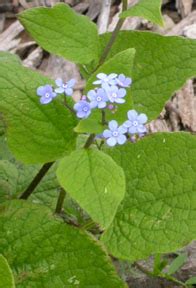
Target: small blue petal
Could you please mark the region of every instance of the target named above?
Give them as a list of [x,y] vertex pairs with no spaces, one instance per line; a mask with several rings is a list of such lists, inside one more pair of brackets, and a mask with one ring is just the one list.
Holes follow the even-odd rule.
[[69,88],[73,88],[76,83],[76,80],[74,79],[72,79],[68,81],[67,84],[68,89]]
[[117,143],[117,142],[116,138],[112,137],[106,140],[106,141],[108,145],[112,147],[116,145]]
[[132,121],[133,121],[137,118],[138,114],[135,110],[129,110],[127,114],[128,115],[128,119]]
[[117,129],[118,128],[118,124],[116,120],[111,120],[108,125],[111,131],[113,131]]
[[137,127],[133,126],[131,126],[128,130],[128,131],[130,134],[134,134],[137,133]]
[[118,144],[123,145],[127,140],[126,136],[124,135],[120,135],[117,139]]
[[117,98],[117,100],[116,98],[114,102],[119,103],[117,104],[121,104],[125,103],[125,99]]
[[40,103],[43,104],[47,104],[51,102],[52,100],[52,98],[45,98],[43,95],[40,99]]
[[105,108],[107,105],[107,103],[105,102],[99,102],[98,104],[98,108],[101,109]]
[[63,80],[60,78],[59,78],[55,80],[56,85],[60,87],[63,85]]
[[77,117],[80,118],[85,118],[86,117],[86,113],[82,111],[78,111],[80,112],[77,112]]
[[71,88],[66,88],[65,91],[65,93],[67,96],[71,96],[73,93],[73,89]]
[[140,114],[137,118],[138,122],[141,124],[145,124],[146,123],[148,119],[146,115],[142,113],[143,114]]
[[110,138],[112,136],[112,132],[110,130],[106,129],[105,131],[104,129],[103,136],[105,138]]
[[45,90],[44,86],[41,86],[37,88],[37,95],[39,96],[43,96],[45,94]]
[[64,88],[60,87],[58,88],[57,89],[56,87],[55,92],[60,94],[64,93]]

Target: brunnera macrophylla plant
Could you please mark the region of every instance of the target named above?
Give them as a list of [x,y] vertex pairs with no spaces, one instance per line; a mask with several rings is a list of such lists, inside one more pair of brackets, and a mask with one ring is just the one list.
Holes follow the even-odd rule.
[[7,150],[5,141],[1,139],[0,220],[0,270],[7,275],[2,285],[8,285],[5,281],[10,283],[8,287],[27,287],[125,287],[126,285],[116,272],[113,266],[109,255],[132,262],[154,255],[175,251],[195,238],[196,220],[196,140],[193,134],[182,132],[160,133],[150,134],[146,124],[157,117],[172,94],[183,86],[186,80],[196,75],[196,41],[178,37],[165,37],[150,32],[132,31],[120,31],[124,19],[129,16],[140,16],[159,25],[163,24],[160,12],[161,0],[140,0],[137,5],[127,9],[127,0],[123,0],[123,10],[118,24],[113,33],[98,34],[96,25],[87,18],[76,13],[68,5],[60,4],[50,8],[37,8],[24,11],[19,15],[19,19],[26,29],[39,45],[49,52],[63,57],[77,64],[86,83],[82,98],[76,103],[72,97],[76,82],[75,79],[64,79],[64,75],[53,81],[35,71],[25,68],[17,57],[3,52],[0,53],[0,109],[5,124],[7,144],[13,155]]

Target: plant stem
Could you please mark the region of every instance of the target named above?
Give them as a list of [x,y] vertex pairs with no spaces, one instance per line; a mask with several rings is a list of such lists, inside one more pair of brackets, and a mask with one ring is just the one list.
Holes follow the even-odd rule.
[[106,125],[107,123],[106,119],[106,115],[105,110],[101,110],[102,116],[102,122],[101,120],[102,124],[102,125]]
[[135,261],[134,266],[143,273],[151,277],[158,277],[164,279],[165,279],[174,283],[178,285],[180,285],[184,287],[187,287],[187,285],[181,281],[169,275],[162,273],[158,275],[154,275],[153,272],[152,272],[148,270],[144,267],[138,263],[136,262]]
[[90,135],[87,140],[83,148],[87,149],[87,148],[91,147],[90,146],[93,142],[95,138],[95,134],[90,134]]
[[63,205],[66,194],[65,190],[62,188],[61,187],[60,191],[56,206],[55,212],[56,214],[60,214],[62,210]]
[[[111,37],[102,54],[100,58],[100,60],[98,66],[98,67],[103,64],[109,53],[111,48],[113,45],[123,24],[125,20],[125,18],[120,18],[113,32],[112,33]],[[127,0],[122,0],[122,11],[128,10],[127,9],[128,5],[127,4]]]
[[20,199],[24,199],[24,200],[28,199],[28,198],[32,193],[40,182],[45,175],[53,164],[55,162],[51,162],[44,164],[32,181],[27,188],[22,194],[19,198]]

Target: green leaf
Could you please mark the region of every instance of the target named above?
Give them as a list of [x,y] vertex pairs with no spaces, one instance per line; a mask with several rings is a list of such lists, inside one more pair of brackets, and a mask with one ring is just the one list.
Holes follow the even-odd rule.
[[1,160],[0,163],[0,203],[1,203],[9,199],[12,199],[16,192],[17,181],[18,173],[16,166],[10,162],[6,160]]
[[167,274],[171,275],[178,271],[185,263],[187,260],[188,259],[187,254],[184,253],[176,257],[170,265],[168,270]]
[[188,285],[192,285],[196,284],[196,277],[192,277],[186,281],[185,284]]
[[59,99],[56,99],[51,103],[47,105],[40,105],[39,98],[36,94],[37,87],[50,83],[52,82],[45,77],[35,72],[25,68],[13,61],[8,63],[0,60],[0,112],[2,112],[7,125],[7,135],[9,147],[17,159],[27,163],[43,163],[53,161],[60,158],[65,155],[67,151],[71,151],[75,145],[76,134],[72,131],[77,122],[74,115],[71,115],[70,111],[63,106]]
[[21,61],[19,57],[15,54],[12,54],[8,52],[4,51],[0,51],[0,59],[1,63],[3,61],[7,62],[10,61],[18,63],[18,64],[22,62]]
[[95,24],[89,20],[86,16],[82,16],[74,12],[68,5],[63,4],[59,4],[51,8],[35,8],[24,11],[19,15],[19,19],[26,29],[40,46],[44,48],[47,51],[66,58],[77,63],[84,64],[91,62],[94,59],[98,58],[99,45],[97,28]]
[[75,132],[78,133],[82,133],[101,134],[103,131],[103,125],[100,123],[101,113],[95,113],[96,117],[91,118],[91,116],[87,119],[82,119],[74,129]]
[[[7,160],[1,160],[0,163],[0,204],[7,200],[12,199],[16,199],[28,186],[39,171],[41,167],[40,165],[23,165],[16,163],[12,163]],[[54,164],[50,169],[36,188],[34,192],[29,199],[35,203],[43,204],[49,207],[54,210],[56,204],[57,198],[57,191],[60,187],[56,177]]]
[[[96,87],[92,84],[96,79],[96,75],[99,73],[104,73],[109,74],[111,73],[124,74],[128,77],[132,77],[132,69],[135,53],[135,49],[128,49],[117,54],[106,62],[96,70],[88,80],[85,91],[86,93]],[[89,118],[81,121],[76,128],[75,132],[76,131],[79,133],[102,133],[105,128],[103,125],[101,127],[101,111],[95,110]],[[119,104],[117,110],[115,114],[108,109],[106,109],[106,119],[107,121],[115,119],[121,123],[124,122],[128,110],[132,108],[132,104],[131,89],[127,89],[127,94],[125,98],[126,100],[126,104]]]
[[[0,136],[0,160],[4,159],[5,160],[12,160],[13,158],[13,156],[10,151],[7,144],[7,140],[4,134]],[[5,131],[4,132],[5,134]]]
[[140,0],[139,3],[138,3],[122,13],[121,12],[120,18],[132,17],[136,16],[141,17],[148,20],[155,24],[162,26],[164,25],[164,22],[161,13],[161,7],[162,1],[160,0]]
[[167,265],[168,264],[168,260],[164,259],[162,259],[162,255],[160,254],[156,254],[154,258],[154,261],[153,274],[154,275],[158,276]]
[[12,272],[8,264],[6,259],[1,255],[0,256],[0,288],[15,288],[14,281],[13,277]]
[[147,257],[152,254],[175,251],[180,247],[185,245],[195,238],[196,224],[196,139],[194,135],[183,133],[158,133],[147,137],[134,144],[130,143],[126,145],[112,149],[107,149],[107,153],[125,170],[127,192],[124,199],[120,207],[117,212],[113,222],[107,231],[103,234],[102,239],[107,246],[110,252],[116,257],[126,259],[133,261]]
[[[0,204],[8,200],[18,199],[18,197],[22,194],[32,181],[40,169],[42,165],[23,165],[13,160],[13,163],[8,161],[2,160],[0,163]],[[54,163],[53,165],[36,188],[28,199],[29,202],[32,202],[37,204],[41,204],[49,208],[53,213],[56,206],[58,195],[60,191],[60,186],[56,176],[56,166]],[[68,217],[83,225],[86,218],[83,211],[79,207],[67,194],[64,203],[64,210],[67,216]]]
[[[186,80],[196,75],[196,41],[179,37],[164,37],[150,32],[122,31],[119,34],[110,52],[109,57],[113,57],[118,53],[129,48],[135,48],[137,52],[134,60],[133,75],[132,73],[133,82],[131,90],[135,110],[145,113],[148,115],[149,120],[156,118],[161,112],[166,101],[170,98],[173,93],[182,87]],[[100,37],[102,50],[102,52],[111,34],[109,33]]]
[[109,259],[96,240],[80,230],[66,224],[51,213],[50,210],[40,205],[30,204],[25,201],[14,200],[16,201],[10,201],[0,207],[0,251],[7,259],[14,272],[15,280],[17,288],[27,288],[25,287],[38,288],[89,287],[109,287],[120,288],[125,286],[117,275]]
[[77,201],[82,208],[87,211],[94,221],[99,223],[104,228],[108,226],[112,221],[119,205],[124,196],[125,188],[125,180],[123,170],[113,161],[111,157],[100,151],[88,149],[83,149],[72,152],[70,156],[65,157],[60,163],[57,169],[57,178],[64,189],[70,194],[73,199]]

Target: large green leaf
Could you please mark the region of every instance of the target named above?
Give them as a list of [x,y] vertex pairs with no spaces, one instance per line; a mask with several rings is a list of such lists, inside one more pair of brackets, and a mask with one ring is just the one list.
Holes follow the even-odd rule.
[[[90,90],[96,87],[92,84],[96,79],[96,75],[99,73],[104,73],[109,74],[111,73],[124,74],[128,77],[132,77],[132,70],[135,54],[135,49],[128,49],[117,54],[113,57],[107,61],[96,70],[88,80],[85,90],[86,94]],[[86,132],[91,133],[102,133],[105,128],[101,124],[101,112],[97,108],[87,120],[81,120],[78,125],[75,129],[76,132],[82,133]],[[115,119],[121,123],[125,121],[126,115],[128,110],[132,108],[131,87],[127,89],[127,94],[125,98],[127,103],[123,104],[119,104],[117,110],[115,114],[108,109],[106,109],[106,120],[111,120]]]
[[127,10],[122,13],[121,13],[120,17],[123,18],[137,16],[141,17],[150,21],[155,24],[157,24],[161,26],[163,26],[163,19],[161,13],[161,8],[162,0],[140,0],[137,4],[131,7]]
[[12,272],[5,258],[1,255],[0,256],[0,288],[13,288],[15,287],[14,283],[14,279],[12,273]]
[[17,169],[14,164],[10,162],[7,160],[1,160],[0,163],[0,203],[1,203],[11,198],[15,195],[16,190],[18,173]]
[[[16,163],[12,163],[7,160],[0,160],[0,203],[1,203],[9,199],[16,199],[26,189],[40,169],[42,167],[39,165],[23,165]],[[30,199],[35,203],[43,204],[50,207],[54,210],[57,199],[57,191],[59,187],[58,181],[57,181],[55,173],[55,167],[53,166],[45,176],[36,188]]]
[[0,113],[2,111],[7,125],[7,130],[8,144],[11,150],[18,159],[24,162],[31,163],[43,163],[53,161],[65,155],[66,151],[69,151],[73,149],[75,144],[75,133],[73,132],[73,128],[77,122],[74,115],[73,115],[56,99],[51,103],[47,105],[41,105],[39,102],[39,98],[36,94],[37,87],[51,82],[50,80],[37,73],[25,68],[13,61],[0,61]]
[[[0,204],[8,200],[12,200],[17,199],[22,194],[32,181],[40,169],[42,165],[23,165],[17,162],[13,158],[12,162],[5,160],[0,160]],[[35,189],[28,199],[28,201],[46,206],[52,210],[50,211],[54,211],[57,203],[57,199],[60,192],[60,185],[57,180],[56,173],[56,166],[54,163],[53,165]],[[79,224],[84,224],[85,220],[87,216],[83,210],[70,198],[67,193],[64,203],[64,211],[69,218],[70,219],[75,219]]]
[[63,4],[59,4],[51,8],[35,8],[24,11],[19,15],[19,19],[26,29],[41,47],[50,52],[68,59],[77,63],[83,64],[91,62],[94,59],[98,58],[99,43],[98,38],[97,26],[85,16],[82,16],[74,12],[68,5]]
[[[110,52],[109,57],[113,57],[119,52],[129,48],[136,48],[136,53],[133,70],[133,83],[131,91],[135,109],[147,114],[150,120],[156,118],[162,110],[165,103],[175,91],[182,87],[186,80],[196,75],[196,41],[179,37],[164,37],[150,32],[122,31],[119,35]],[[111,34],[109,33],[100,37],[101,45],[103,50]]]
[[133,260],[144,258],[152,254],[169,252],[177,250],[181,246],[185,245],[195,237],[196,225],[196,137],[187,133],[162,133],[149,136],[135,144],[128,144],[124,146],[113,149],[107,149],[108,153],[124,170],[126,178],[127,188],[127,192],[123,201],[121,207],[118,211],[112,224],[102,237],[103,242],[106,244],[110,252],[116,257]]
[[94,221],[100,223],[105,228],[111,223],[118,207],[124,196],[125,190],[125,179],[123,171],[113,160],[113,159],[101,151],[89,149],[82,149],[71,153],[71,155],[62,159],[57,170],[57,178],[64,189],[70,194],[73,199],[77,201],[82,208],[87,211]]
[[30,204],[25,201],[16,201],[10,201],[0,207],[0,252],[7,258],[8,262],[13,270],[16,284],[18,288],[50,288],[79,287],[83,288],[90,287],[103,288],[113,287],[119,288],[125,286],[115,273],[110,261],[97,241],[78,229],[72,227],[54,217],[48,209],[40,205]]

